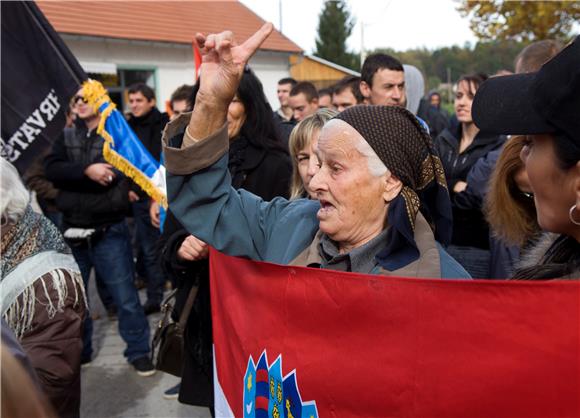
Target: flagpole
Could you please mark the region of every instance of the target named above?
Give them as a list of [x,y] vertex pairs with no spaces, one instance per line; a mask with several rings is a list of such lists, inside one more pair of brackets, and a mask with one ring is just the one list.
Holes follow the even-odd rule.
[[[61,52],[56,46],[53,41],[40,22],[39,22],[38,17],[34,12],[31,7],[36,7],[38,10],[38,6],[33,2],[23,1],[23,4],[27,10],[38,27],[50,44],[55,52],[63,63],[76,83],[80,86],[84,80],[79,78],[76,72],[72,69],[67,61],[63,56]],[[30,4],[34,4],[34,6],[30,6]]]

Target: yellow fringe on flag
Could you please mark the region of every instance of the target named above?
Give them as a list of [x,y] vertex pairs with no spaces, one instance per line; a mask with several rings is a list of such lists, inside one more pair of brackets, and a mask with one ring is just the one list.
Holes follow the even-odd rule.
[[103,149],[103,153],[105,160],[129,177],[151,197],[158,203],[166,209],[167,207],[167,197],[151,182],[147,176],[137,169],[127,160],[112,149],[111,150],[110,141],[106,141]]
[[130,178],[153,199],[167,210],[167,196],[152,183],[149,177],[139,170],[130,162],[110,147],[114,144],[114,138],[105,130],[105,122],[116,107],[111,101],[106,90],[101,83],[95,80],[89,80],[83,83],[83,94],[89,105],[91,105],[96,114],[98,110],[104,103],[110,104],[100,115],[100,120],[97,129],[97,133],[104,138],[105,142],[103,149],[103,155],[106,161]]

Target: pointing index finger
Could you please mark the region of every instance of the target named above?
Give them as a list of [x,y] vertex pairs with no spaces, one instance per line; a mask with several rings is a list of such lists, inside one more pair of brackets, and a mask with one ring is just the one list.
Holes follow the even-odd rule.
[[248,59],[253,55],[260,46],[267,38],[271,33],[273,29],[273,23],[267,22],[256,32],[240,46],[245,50]]

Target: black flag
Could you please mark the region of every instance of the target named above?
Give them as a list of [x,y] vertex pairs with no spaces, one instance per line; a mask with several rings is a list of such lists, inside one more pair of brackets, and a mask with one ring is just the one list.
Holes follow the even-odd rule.
[[13,164],[22,173],[62,132],[65,125],[65,115],[70,99],[87,77],[77,60],[47,20],[34,2],[23,1],[13,2],[1,1],[1,49],[2,53],[1,66],[1,155]]

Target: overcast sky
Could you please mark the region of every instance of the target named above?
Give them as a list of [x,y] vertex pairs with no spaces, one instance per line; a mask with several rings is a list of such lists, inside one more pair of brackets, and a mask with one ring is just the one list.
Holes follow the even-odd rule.
[[[460,16],[456,9],[457,4],[456,0],[347,0],[351,13],[356,19],[357,23],[348,42],[348,47],[352,50],[361,51],[361,22],[364,22],[364,49],[371,50],[381,47],[389,47],[399,50],[422,47],[433,49],[444,46],[458,45],[462,46],[467,42],[474,44],[476,40],[469,28],[468,20]],[[317,33],[318,17],[325,0],[242,0],[240,1],[265,20],[270,21],[279,29],[280,24],[279,9],[280,1],[282,5],[282,32],[309,54],[315,49],[315,40]]]

